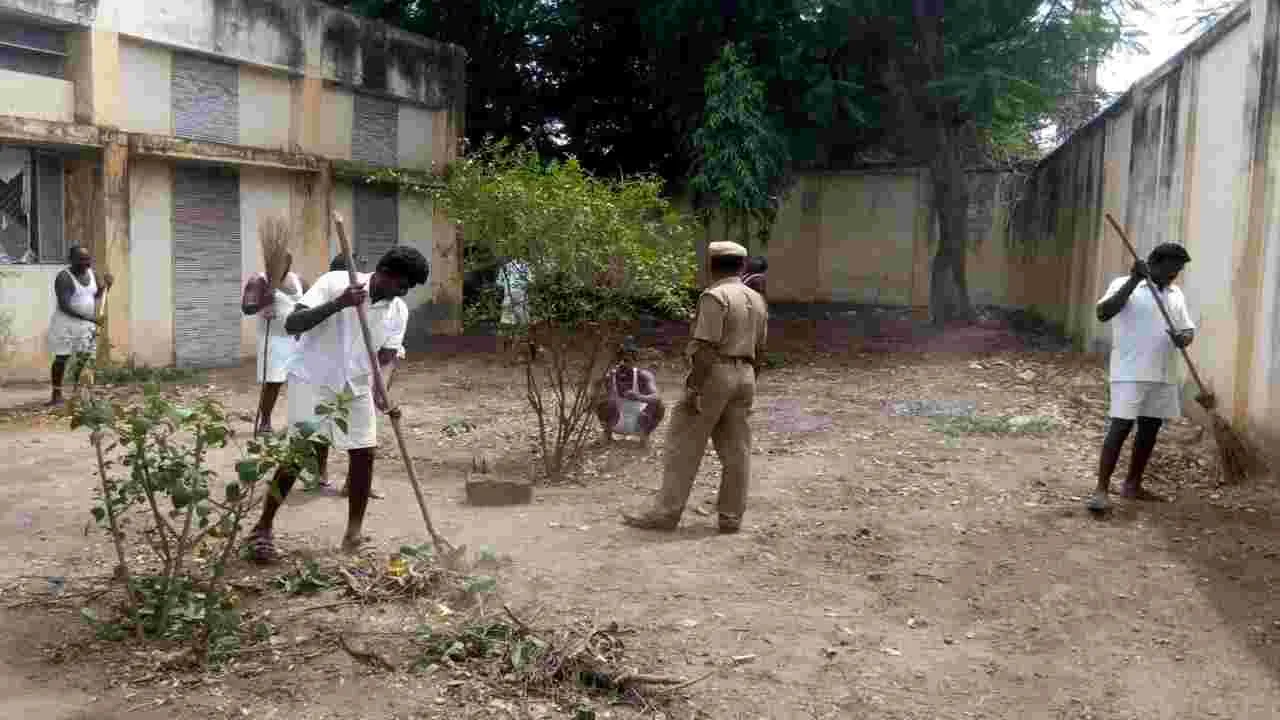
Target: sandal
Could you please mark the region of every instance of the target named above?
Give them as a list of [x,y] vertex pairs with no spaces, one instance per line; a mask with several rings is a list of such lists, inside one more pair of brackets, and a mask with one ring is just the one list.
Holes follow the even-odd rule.
[[259,530],[253,530],[249,536],[246,543],[249,551],[250,559],[256,564],[269,564],[277,562],[280,558],[280,554],[274,544],[272,535],[269,531]]

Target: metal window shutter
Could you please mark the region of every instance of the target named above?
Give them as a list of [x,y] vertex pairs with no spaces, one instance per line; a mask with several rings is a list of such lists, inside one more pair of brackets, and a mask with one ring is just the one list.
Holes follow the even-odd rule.
[[398,242],[398,196],[396,191],[361,183],[353,186],[355,261],[362,272],[372,272],[380,258]]
[[377,165],[393,167],[397,165],[398,135],[398,106],[396,102],[360,94],[354,96],[354,118],[352,134],[352,156],[354,160]]
[[38,193],[36,229],[38,238],[38,252],[41,262],[62,263],[66,260],[68,247],[64,234],[64,184],[63,161],[60,156],[43,152],[36,152],[34,156],[36,173],[36,181],[35,186]]
[[177,366],[202,368],[233,366],[241,361],[241,334],[240,299],[241,259],[239,177],[234,169],[179,164],[175,166],[173,204],[175,327],[175,352]]
[[237,66],[176,52],[173,58],[171,87],[174,131],[176,136],[194,140],[235,144],[238,140],[238,70]]

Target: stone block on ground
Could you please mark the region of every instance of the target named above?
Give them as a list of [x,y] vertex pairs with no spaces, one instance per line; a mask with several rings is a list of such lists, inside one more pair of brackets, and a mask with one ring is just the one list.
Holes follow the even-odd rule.
[[468,476],[465,484],[466,504],[477,506],[499,506],[528,504],[532,502],[533,486],[530,482],[500,479],[490,476]]

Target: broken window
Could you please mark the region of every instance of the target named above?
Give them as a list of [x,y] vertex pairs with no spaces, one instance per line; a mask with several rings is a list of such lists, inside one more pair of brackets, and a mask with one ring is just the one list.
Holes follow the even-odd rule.
[[63,209],[64,205],[63,158],[54,153],[18,146],[0,145],[0,264],[30,263],[60,263],[64,261],[67,249],[63,234]]

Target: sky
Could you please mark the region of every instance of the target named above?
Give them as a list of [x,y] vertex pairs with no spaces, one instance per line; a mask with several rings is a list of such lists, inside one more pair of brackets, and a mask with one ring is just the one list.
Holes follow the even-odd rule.
[[1124,53],[1111,58],[1099,68],[1099,83],[1104,91],[1122,93],[1144,76],[1157,68],[1198,36],[1199,30],[1184,34],[1179,32],[1191,23],[1188,17],[1195,8],[1196,2],[1179,3],[1180,7],[1156,7],[1157,2],[1149,2],[1150,7],[1147,13],[1131,12],[1128,19],[1130,23],[1148,33],[1141,41],[1150,50],[1148,55]]

